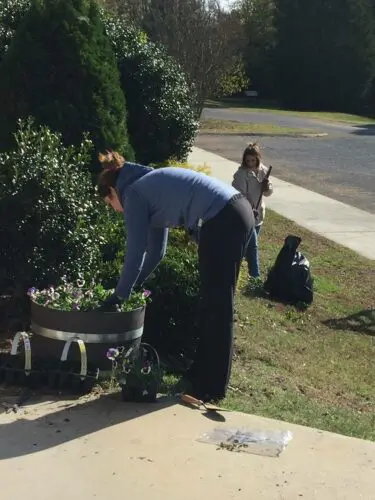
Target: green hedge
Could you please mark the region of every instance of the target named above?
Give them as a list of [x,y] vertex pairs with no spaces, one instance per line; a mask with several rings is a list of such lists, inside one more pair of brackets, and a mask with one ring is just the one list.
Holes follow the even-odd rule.
[[182,69],[173,58],[169,57],[163,47],[148,41],[146,35],[130,25],[125,19],[104,16],[107,33],[112,43],[117,59],[121,75],[121,84],[127,99],[128,107],[128,127],[131,142],[135,151],[137,160],[146,164],[163,162],[171,158],[182,160],[186,159],[195,139],[199,125],[194,114],[194,100]]
[[0,66],[0,96],[3,104],[0,116],[0,149],[7,152],[14,144],[13,135],[16,129],[18,118],[34,117],[38,124],[49,126],[53,130],[61,133],[65,145],[80,145],[83,132],[88,132],[96,150],[102,150],[107,147],[119,150],[129,158],[134,157],[127,136],[125,99],[120,84],[120,77],[115,57],[109,40],[105,32],[100,13],[95,0],[34,0],[30,8],[22,20]]
[[0,276],[1,288],[19,286],[26,288],[30,286],[46,286],[54,283],[64,274],[76,279],[80,272],[89,277],[101,263],[100,246],[106,242],[97,225],[103,208],[95,195],[90,176],[85,167],[90,157],[92,143],[85,139],[79,147],[64,148],[60,136],[52,132],[46,127],[35,128],[30,120],[21,124],[15,138],[17,145],[12,152],[0,154]]
[[147,286],[152,292],[152,302],[148,305],[145,325],[144,340],[154,345],[173,367],[175,372],[184,372],[193,358],[199,333],[199,310],[200,306],[199,293],[199,277],[197,255],[197,248],[195,243],[187,243],[185,232],[173,229],[170,233],[170,240],[166,256],[148,281]]

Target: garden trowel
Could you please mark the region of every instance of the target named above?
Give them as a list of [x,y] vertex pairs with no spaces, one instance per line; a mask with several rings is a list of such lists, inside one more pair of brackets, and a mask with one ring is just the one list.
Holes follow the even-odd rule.
[[182,394],[181,396],[181,400],[185,403],[189,404],[198,408],[198,409],[202,409],[202,408],[209,412],[213,412],[230,411],[230,410],[225,409],[209,403],[205,403],[202,401],[192,396],[186,394]]

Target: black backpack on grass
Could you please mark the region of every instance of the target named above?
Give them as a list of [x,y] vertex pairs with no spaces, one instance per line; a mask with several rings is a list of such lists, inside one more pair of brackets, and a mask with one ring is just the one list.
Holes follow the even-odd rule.
[[302,240],[300,237],[290,235],[285,238],[284,244],[277,257],[274,265],[269,272],[266,280],[264,284],[264,289],[268,294],[272,298],[288,304],[297,305],[305,304],[310,305],[313,301],[313,280],[311,274],[309,261],[297,250]]

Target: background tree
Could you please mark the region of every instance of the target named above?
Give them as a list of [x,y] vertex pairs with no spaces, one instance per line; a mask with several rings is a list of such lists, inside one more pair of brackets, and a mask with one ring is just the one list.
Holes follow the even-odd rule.
[[198,124],[195,118],[194,109],[195,97],[192,93],[183,70],[172,57],[167,54],[163,46],[149,41],[143,32],[129,24],[126,18],[103,14],[107,33],[111,42],[116,55],[121,76],[121,84],[128,103],[128,127],[130,139],[135,152],[137,161],[145,163],[160,163],[172,158],[183,160],[187,157],[195,138],[198,128]]
[[135,23],[148,34],[151,40],[165,46],[167,51],[181,66],[187,75],[190,86],[197,96],[196,104],[197,116],[199,116],[205,99],[214,95],[223,76],[227,76],[232,69],[238,72],[242,59],[242,53],[238,44],[242,39],[239,35],[242,29],[240,19],[236,12],[221,8],[219,0],[103,0],[105,4],[117,9],[118,13],[125,14],[131,22]]
[[52,130],[61,132],[65,144],[80,145],[84,131],[88,132],[97,151],[110,147],[122,151],[128,158],[134,156],[127,135],[125,98],[120,85],[120,77],[115,57],[109,40],[105,32],[98,7],[94,0],[33,0],[31,7],[23,19],[0,66],[0,96],[2,104],[2,112],[0,116],[0,148],[7,151],[14,143],[13,135],[17,126],[17,120],[31,115],[36,118],[36,123],[49,126]]
[[105,7],[109,11],[113,13],[119,18],[124,17],[132,21],[131,23],[139,27],[142,23],[143,19],[149,8],[150,0],[99,0],[99,3]]
[[273,97],[275,91],[274,66],[274,51],[276,40],[276,32],[274,24],[275,12],[276,9],[274,0],[240,0],[236,7],[243,22],[244,42],[244,60],[247,74],[251,81],[252,87],[259,92],[262,97]]
[[343,111],[358,111],[364,108],[368,100],[374,77],[374,18],[371,6],[371,0],[316,0],[312,3],[308,0],[276,0],[277,7],[275,25],[277,32],[276,59],[278,66],[277,71],[278,95],[286,105],[298,108],[333,109]]
[[242,58],[238,58],[233,60],[233,64],[229,67],[221,77],[219,81],[212,97],[216,97],[219,98],[223,97],[232,96],[248,88],[250,83],[250,81],[247,75],[246,69]]
[[149,9],[143,20],[142,25],[152,40],[159,42],[166,46],[169,54],[173,56],[181,65],[187,74],[190,82],[197,92],[197,109],[200,114],[205,99],[213,95],[221,77],[229,67],[233,67],[234,59],[238,54],[236,43],[236,36],[238,32],[237,19],[229,13],[225,12],[216,0],[150,0]]

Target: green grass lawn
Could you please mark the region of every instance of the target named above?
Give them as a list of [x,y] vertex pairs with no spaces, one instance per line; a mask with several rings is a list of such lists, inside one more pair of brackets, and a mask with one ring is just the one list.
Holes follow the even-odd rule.
[[202,120],[200,126],[200,133],[205,134],[225,134],[267,136],[306,136],[313,135],[315,136],[319,133],[315,130],[286,127],[282,127],[277,125],[271,124],[246,123],[234,121],[220,120],[209,119],[207,120]]
[[301,250],[310,260],[315,281],[315,299],[313,305],[302,313],[291,307],[286,307],[261,297],[242,282],[237,299],[236,346],[231,388],[224,404],[233,409],[363,438],[375,440],[375,262],[360,257],[355,253],[301,228],[283,217],[269,211],[260,240],[260,253],[264,275],[273,262],[287,234],[296,234],[302,237]]
[[236,99],[217,100],[210,100],[206,101],[206,106],[213,108],[225,108],[229,110],[246,112],[250,111],[281,114],[320,120],[330,122],[335,122],[356,125],[375,124],[375,119],[369,117],[345,113],[321,111],[300,111],[283,109],[273,102],[257,100],[250,102],[244,99]]

